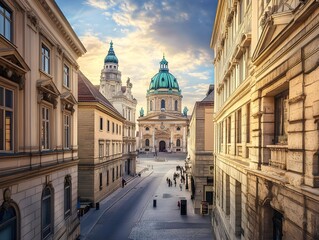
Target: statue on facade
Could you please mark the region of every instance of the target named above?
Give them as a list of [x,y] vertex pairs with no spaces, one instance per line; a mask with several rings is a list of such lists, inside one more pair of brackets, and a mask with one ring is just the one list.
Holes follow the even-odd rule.
[[140,110],[140,117],[143,117],[144,115],[144,113],[143,106]]
[[187,117],[188,108],[185,106],[183,110],[183,116]]

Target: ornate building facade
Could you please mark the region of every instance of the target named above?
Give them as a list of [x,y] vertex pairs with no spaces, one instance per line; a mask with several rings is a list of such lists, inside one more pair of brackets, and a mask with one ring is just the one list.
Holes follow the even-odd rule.
[[318,171],[319,129],[318,125],[319,97],[316,90],[319,83],[318,72],[319,43],[318,39],[319,27],[319,2],[314,0],[300,1],[295,0],[285,1],[268,0],[264,1],[240,1],[219,1],[211,45],[215,52],[215,81],[217,88],[215,96],[215,146],[216,208],[214,212],[213,223],[215,231],[221,238],[236,239],[319,239],[319,196]]
[[188,125],[187,108],[184,108],[183,114],[181,113],[182,101],[181,89],[179,87],[177,79],[169,72],[168,63],[164,56],[160,64],[160,68],[158,73],[152,78],[146,95],[147,101],[147,112],[145,116],[143,107],[140,112],[140,117],[137,119],[139,127],[139,142],[140,146],[138,148],[140,152],[187,152],[187,129]]
[[103,199],[121,186],[124,173],[122,146],[123,146],[123,135],[122,135],[125,119],[103,95],[98,90],[82,73],[79,73],[78,87],[79,95],[79,118],[78,122],[79,148],[79,197],[81,202],[90,202],[95,204]]
[[0,0],[0,160],[0,239],[77,239],[80,234],[80,223],[77,215],[78,155],[77,122],[78,113],[77,104],[77,80],[78,68],[77,59],[85,53],[85,49],[61,11],[54,1],[26,0]]
[[214,132],[212,127],[213,123],[214,97],[214,85],[210,85],[205,98],[201,101],[196,102],[189,122],[188,135],[188,152],[186,167],[186,171],[187,175],[191,180],[190,188],[192,195],[193,204],[195,213],[205,212],[206,210],[202,208],[207,206],[207,214],[211,211],[213,204],[213,183],[214,163],[213,156],[214,136]]
[[134,175],[136,172],[136,140],[135,136],[136,126],[136,110],[137,100],[133,96],[131,92],[133,85],[128,77],[127,81],[125,86],[122,86],[121,73],[118,69],[118,59],[115,54],[113,47],[113,43],[111,41],[109,50],[107,55],[104,60],[104,65],[101,71],[100,85],[99,88],[102,94],[122,115],[126,119],[124,123],[123,130],[123,150],[124,172],[126,174],[130,174]]

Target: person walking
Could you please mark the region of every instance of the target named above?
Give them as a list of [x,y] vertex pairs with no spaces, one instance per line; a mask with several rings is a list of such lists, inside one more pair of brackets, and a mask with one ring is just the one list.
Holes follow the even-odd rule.
[[180,185],[179,183],[180,191],[182,191],[182,184],[180,182]]

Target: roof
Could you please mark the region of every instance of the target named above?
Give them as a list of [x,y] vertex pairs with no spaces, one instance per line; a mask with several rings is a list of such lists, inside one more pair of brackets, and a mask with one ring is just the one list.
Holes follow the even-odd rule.
[[208,91],[205,98],[200,102],[213,102],[214,100],[214,84],[210,84],[209,87]]
[[118,59],[115,54],[113,47],[113,42],[111,41],[109,50],[107,55],[104,60],[104,63],[114,63],[118,64]]
[[159,72],[152,77],[149,87],[149,90],[155,90],[164,88],[165,89],[175,89],[179,91],[180,90],[179,87],[177,80],[170,72],[169,74],[168,63],[164,56],[160,63],[160,67]]
[[115,113],[122,117],[122,116],[114,107],[99,91],[84,75],[80,70],[78,73],[78,101],[81,102],[96,102],[101,104],[110,109]]

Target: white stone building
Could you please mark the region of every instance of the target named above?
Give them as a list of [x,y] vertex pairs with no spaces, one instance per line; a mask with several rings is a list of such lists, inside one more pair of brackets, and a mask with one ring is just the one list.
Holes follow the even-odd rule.
[[156,154],[156,152],[187,152],[187,129],[188,125],[187,108],[185,108],[183,113],[181,112],[182,100],[181,90],[179,87],[177,79],[169,72],[168,63],[164,56],[160,63],[160,67],[159,71],[151,80],[147,94],[147,111],[145,116],[143,107],[140,112],[140,117],[137,119],[139,127],[139,152],[152,152]]
[[22,239],[26,240],[43,239],[76,239],[80,234],[80,223],[77,215],[78,153],[77,126],[77,74],[78,70],[77,59],[85,53],[85,49],[61,11],[54,1],[32,0],[0,0],[0,162],[0,239]]
[[124,172],[126,174],[130,174],[134,175],[136,172],[136,140],[135,136],[136,126],[136,110],[137,100],[133,96],[131,90],[133,85],[128,77],[126,85],[122,85],[121,77],[121,73],[118,69],[119,67],[118,63],[118,59],[115,54],[113,47],[113,43],[111,41],[109,50],[107,55],[104,60],[104,64],[103,68],[101,72],[100,84],[99,89],[102,94],[122,115],[126,119],[124,123],[123,132],[123,150]]

